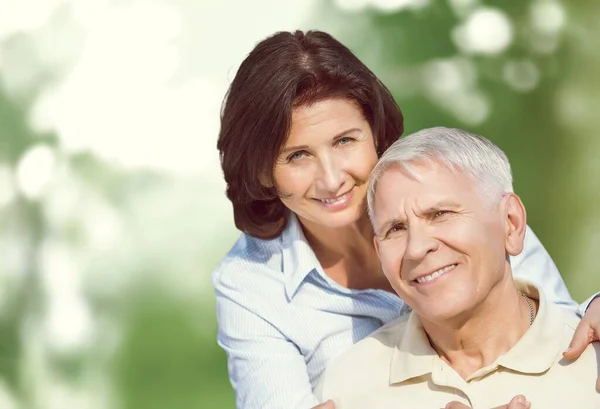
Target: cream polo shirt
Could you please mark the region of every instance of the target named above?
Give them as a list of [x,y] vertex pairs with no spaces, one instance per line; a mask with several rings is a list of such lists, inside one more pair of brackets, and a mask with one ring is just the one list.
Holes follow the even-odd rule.
[[538,313],[532,326],[512,348],[492,364],[477,371],[465,380],[437,355],[430,345],[416,314],[412,313],[391,322],[361,341],[331,363],[321,377],[315,393],[321,401],[333,398],[337,409],[431,409],[442,408],[449,402],[455,400],[469,405],[474,409],[487,409],[506,404],[516,395],[524,394],[531,403],[533,408],[544,409],[558,408],[600,409],[600,396],[595,387],[600,368],[600,343],[594,343],[588,347],[579,359],[571,362],[564,359],[561,354],[569,345],[579,320],[574,313],[548,302],[539,288],[520,279],[516,284],[518,289],[532,298],[539,299]]

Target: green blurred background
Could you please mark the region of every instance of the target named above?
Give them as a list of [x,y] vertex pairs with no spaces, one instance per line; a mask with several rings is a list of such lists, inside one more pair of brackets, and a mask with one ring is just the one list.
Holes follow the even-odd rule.
[[237,237],[221,176],[215,147],[220,103],[239,63],[258,40],[277,30],[318,28],[329,31],[350,47],[391,88],[405,114],[407,132],[434,125],[461,126],[492,139],[506,151],[514,168],[516,189],[527,206],[530,223],[555,260],[574,298],[580,301],[600,289],[598,200],[600,196],[600,141],[597,137],[596,112],[600,106],[600,5],[597,1],[359,0],[313,1],[233,0],[5,0],[0,5],[0,408],[87,409],[234,408],[233,391],[228,383],[225,356],[216,344],[216,318],[210,272]]

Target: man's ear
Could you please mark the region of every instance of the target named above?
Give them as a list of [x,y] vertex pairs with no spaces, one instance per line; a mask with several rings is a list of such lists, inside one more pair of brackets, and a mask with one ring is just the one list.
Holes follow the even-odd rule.
[[373,241],[377,256],[379,259],[379,241],[376,234],[373,237]]
[[521,199],[515,193],[509,193],[505,195],[504,199],[506,238],[505,246],[508,254],[512,256],[515,256],[521,253],[523,249],[527,222],[526,211]]

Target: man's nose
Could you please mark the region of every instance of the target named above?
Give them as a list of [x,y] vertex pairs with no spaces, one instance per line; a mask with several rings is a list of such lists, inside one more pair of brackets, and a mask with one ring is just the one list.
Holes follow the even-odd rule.
[[411,225],[408,229],[407,243],[405,253],[405,257],[414,260],[419,261],[423,259],[428,253],[436,251],[439,247],[439,243],[429,231],[428,226],[424,223],[418,222],[415,224]]

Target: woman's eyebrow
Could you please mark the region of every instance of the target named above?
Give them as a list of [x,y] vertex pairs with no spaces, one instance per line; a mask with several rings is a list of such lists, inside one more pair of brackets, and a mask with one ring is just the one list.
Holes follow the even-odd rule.
[[[293,146],[287,147],[281,150],[280,154],[284,154],[290,152],[300,150],[305,150],[309,148],[309,146],[305,145],[301,145],[297,146]],[[360,128],[353,127],[355,128],[350,128],[340,132],[335,135],[332,139],[333,140],[337,139],[351,133],[358,132],[362,131],[361,130]]]

